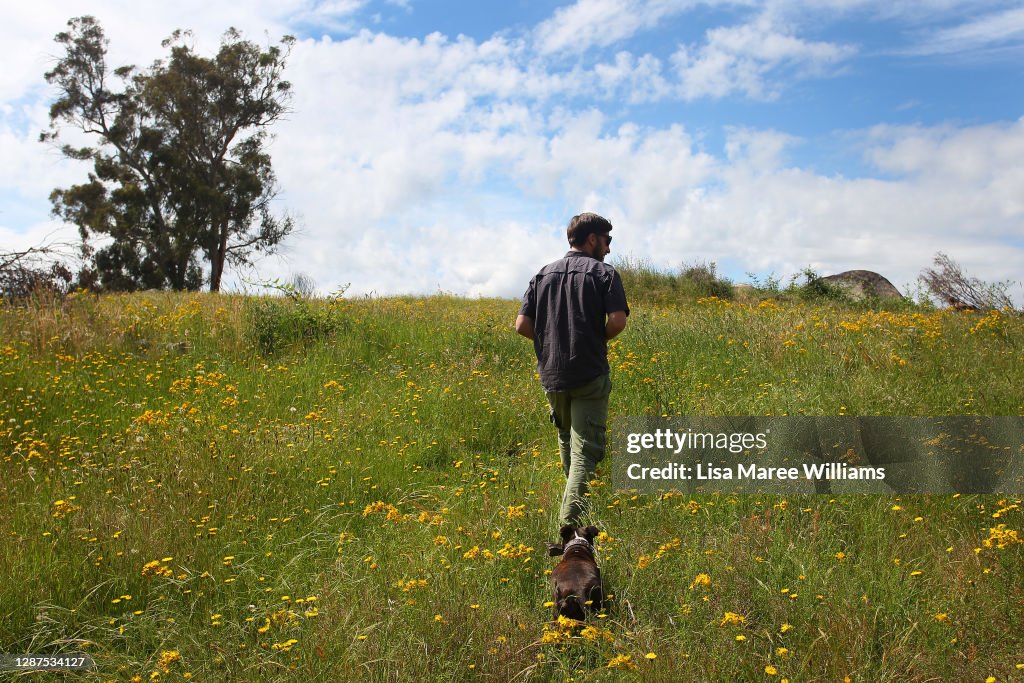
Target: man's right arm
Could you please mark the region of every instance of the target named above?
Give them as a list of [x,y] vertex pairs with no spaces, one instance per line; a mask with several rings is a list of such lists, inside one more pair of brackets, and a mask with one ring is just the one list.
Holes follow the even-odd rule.
[[536,298],[536,283],[537,277],[531,280],[522,300],[522,304],[514,325],[515,330],[518,334],[531,340],[535,340],[535,330],[534,323],[536,316],[537,309]]
[[534,340],[534,320],[526,315],[520,314],[516,317],[515,326],[515,331],[519,334],[531,340]]
[[612,339],[625,329],[627,322],[627,316],[625,311],[615,311],[607,314],[607,321],[605,329],[605,335],[608,340]]

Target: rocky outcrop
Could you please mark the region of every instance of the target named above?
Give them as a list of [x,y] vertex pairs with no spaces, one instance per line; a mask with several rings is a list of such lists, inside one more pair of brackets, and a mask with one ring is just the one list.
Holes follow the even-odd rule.
[[842,288],[852,299],[859,301],[867,298],[888,299],[903,299],[903,295],[884,277],[876,272],[864,270],[852,270],[820,278],[824,283]]
[[742,301],[756,296],[756,290],[753,285],[746,283],[736,283],[732,285],[733,298]]

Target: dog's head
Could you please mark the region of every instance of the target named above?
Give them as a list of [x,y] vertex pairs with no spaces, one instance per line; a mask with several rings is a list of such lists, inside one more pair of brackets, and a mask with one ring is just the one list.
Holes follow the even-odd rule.
[[594,540],[599,533],[598,528],[594,526],[582,527],[575,527],[571,525],[563,525],[560,530],[561,544],[548,544],[548,548],[549,556],[555,557],[563,554],[566,546],[574,539],[583,539],[592,547]]

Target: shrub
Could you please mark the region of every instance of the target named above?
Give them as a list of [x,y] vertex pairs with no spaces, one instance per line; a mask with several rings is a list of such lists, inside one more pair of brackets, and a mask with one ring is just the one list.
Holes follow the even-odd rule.
[[671,303],[680,300],[714,296],[724,299],[730,299],[733,295],[732,284],[726,279],[718,277],[716,265],[712,262],[706,263],[683,264],[678,272],[668,272],[658,269],[647,260],[626,258],[614,264],[620,274],[628,296],[633,299],[646,301],[652,303]]
[[248,344],[264,355],[273,355],[287,348],[330,339],[343,327],[344,319],[332,302],[317,302],[313,300],[293,298],[258,298],[251,301],[246,305],[245,324],[245,337]]
[[[824,280],[812,268],[806,267],[798,274],[793,276],[786,292],[793,295],[798,299],[809,302],[829,301],[846,304],[855,303],[847,290],[840,286]],[[798,281],[802,276],[803,282]]]
[[691,265],[684,265],[679,277],[695,291],[697,296],[714,296],[724,299],[733,297],[733,288],[731,282],[726,279],[718,277],[716,264],[712,262],[698,263]]
[[63,262],[49,260],[56,254],[53,249],[46,247],[37,247],[18,252],[0,252],[0,298],[10,303],[23,302],[34,296],[53,296],[63,299],[72,289],[73,273]]

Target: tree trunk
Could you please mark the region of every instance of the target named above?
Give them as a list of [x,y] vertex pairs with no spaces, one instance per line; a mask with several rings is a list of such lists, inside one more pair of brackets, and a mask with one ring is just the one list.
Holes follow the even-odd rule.
[[210,292],[219,292],[226,260],[228,229],[228,225],[226,221],[220,221],[216,229],[217,241],[209,254],[211,265]]

